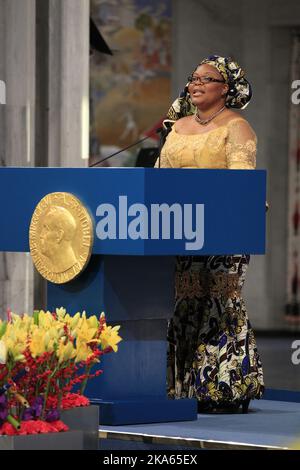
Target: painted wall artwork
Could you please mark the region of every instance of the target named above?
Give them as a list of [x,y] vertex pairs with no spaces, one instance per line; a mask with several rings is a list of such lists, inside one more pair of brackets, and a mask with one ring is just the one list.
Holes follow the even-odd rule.
[[[112,56],[96,53],[91,56],[90,67],[90,164],[103,158],[117,150],[125,147],[150,134],[154,128],[159,126],[170,105],[171,93],[171,0],[91,0],[91,16],[112,52]],[[139,145],[105,162],[109,166],[134,166]],[[155,142],[155,132],[152,137],[144,145],[153,146]]]

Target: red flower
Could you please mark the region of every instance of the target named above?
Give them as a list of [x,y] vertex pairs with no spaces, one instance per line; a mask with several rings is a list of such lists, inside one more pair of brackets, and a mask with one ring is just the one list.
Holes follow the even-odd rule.
[[57,432],[63,432],[68,430],[69,429],[68,426],[67,426],[60,420],[50,423],[56,428]]
[[17,432],[13,426],[10,423],[6,422],[1,426],[0,431],[0,435],[13,435],[17,433]]
[[57,408],[57,405],[58,401],[56,396],[48,396],[47,401],[47,403],[46,408],[49,409],[53,409]]
[[62,409],[70,409],[75,407],[88,406],[89,406],[90,402],[85,396],[78,394],[72,393],[68,393],[62,400]]
[[28,421],[21,421],[21,429],[17,430],[9,423],[6,422],[0,429],[0,435],[23,435],[43,433],[62,432],[67,431],[69,428],[62,421],[58,420],[51,423],[39,420],[32,420]]

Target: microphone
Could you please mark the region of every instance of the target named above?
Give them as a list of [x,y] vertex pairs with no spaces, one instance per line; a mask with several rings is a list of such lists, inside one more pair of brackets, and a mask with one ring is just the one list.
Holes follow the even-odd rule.
[[[102,159],[101,159],[90,165],[89,166],[90,168],[96,166],[105,161],[127,150],[143,142],[148,139],[153,135],[151,134],[125,147]],[[155,129],[155,133],[159,133],[161,132],[163,128],[162,127]]]
[[[166,126],[161,127],[156,130],[157,133],[160,133],[159,153],[158,162],[158,168],[161,168],[161,151],[163,146],[164,146],[166,139],[168,135],[171,130],[172,126],[168,126],[164,125]],[[174,121],[171,121],[164,120],[164,124],[167,121],[168,123],[170,122],[174,123]]]

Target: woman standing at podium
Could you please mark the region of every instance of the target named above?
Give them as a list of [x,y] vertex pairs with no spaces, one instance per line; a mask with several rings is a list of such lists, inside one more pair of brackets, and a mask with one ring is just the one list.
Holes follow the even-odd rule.
[[[221,256],[179,256],[176,260],[175,286],[176,290],[174,315],[169,324],[168,333],[168,395],[172,398],[197,398],[199,411],[218,412],[235,411],[242,407],[242,412],[247,412],[250,399],[261,398],[264,389],[262,368],[252,328],[248,318],[241,291],[244,283],[250,257],[247,253]],[[182,95],[173,104],[164,123],[168,133],[156,167],[173,168],[251,169],[256,167],[256,135],[247,121],[233,109],[243,109],[251,99],[251,87],[239,65],[233,59],[214,55],[203,60],[192,73]]]

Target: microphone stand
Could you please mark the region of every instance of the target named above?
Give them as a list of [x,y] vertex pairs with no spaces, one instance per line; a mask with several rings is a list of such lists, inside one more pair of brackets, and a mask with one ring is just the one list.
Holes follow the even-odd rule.
[[96,162],[89,166],[89,167],[93,167],[113,157],[114,156],[119,154],[128,149],[137,145],[150,138],[152,136],[147,136],[143,138],[118,151]]

